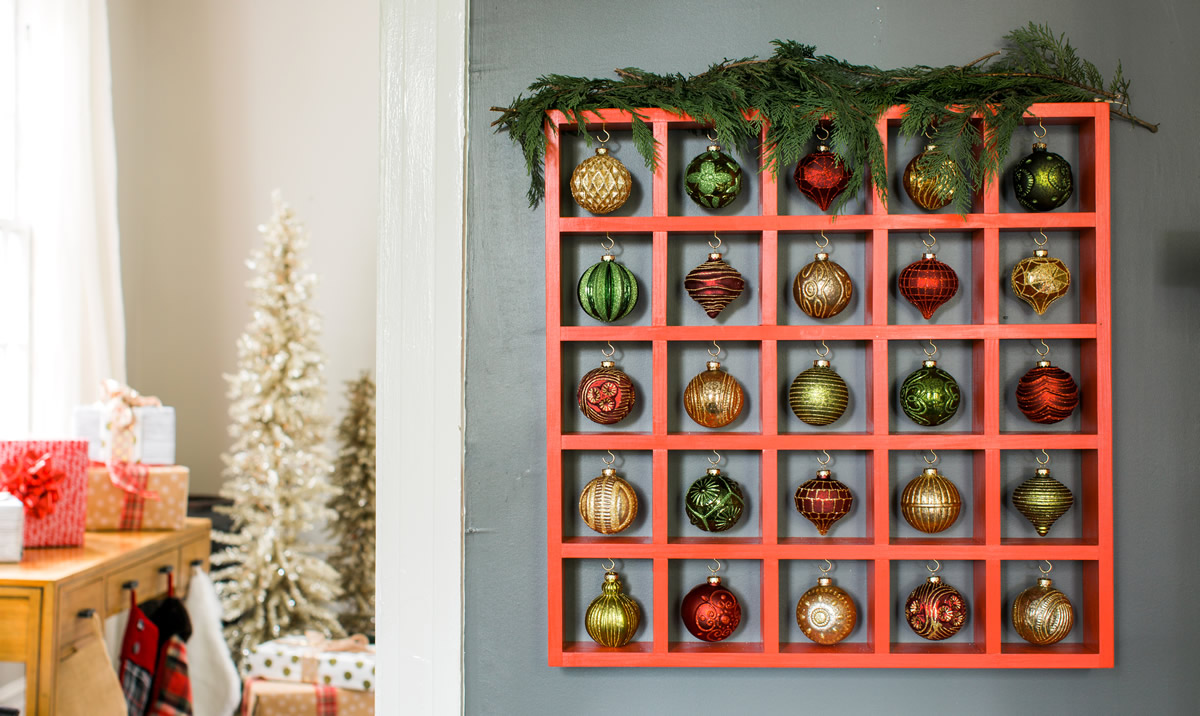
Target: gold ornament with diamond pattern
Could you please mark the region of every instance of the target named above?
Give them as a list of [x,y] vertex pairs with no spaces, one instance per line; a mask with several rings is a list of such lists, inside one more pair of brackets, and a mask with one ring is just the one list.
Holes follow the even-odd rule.
[[1049,256],[1048,250],[1043,248],[1048,240],[1044,232],[1039,231],[1044,239],[1039,242],[1035,239],[1039,248],[1034,251],[1034,256],[1022,259],[1014,268],[1011,277],[1011,284],[1014,294],[1030,305],[1038,315],[1043,315],[1049,306],[1067,293],[1071,280],[1070,271],[1061,260]]
[[612,136],[604,129],[605,139],[596,138],[602,146],[597,147],[595,155],[584,160],[573,171],[570,183],[571,194],[580,206],[591,213],[600,215],[609,213],[621,207],[630,196],[632,181],[631,174],[621,161],[610,154],[604,145]]

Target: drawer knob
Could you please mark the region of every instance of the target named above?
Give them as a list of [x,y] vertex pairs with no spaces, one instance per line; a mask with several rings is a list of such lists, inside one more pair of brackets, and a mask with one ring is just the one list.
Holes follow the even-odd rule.
[[95,609],[91,608],[86,608],[81,610],[77,613],[77,617],[82,619],[86,619],[90,618],[96,614]]
[[173,573],[174,569],[174,565],[163,565],[157,570],[161,574],[168,574]]
[[204,563],[204,559],[192,559],[188,566],[195,567],[200,566],[202,567]]
[[123,590],[136,590],[139,584],[138,580],[131,580],[124,582],[121,586]]

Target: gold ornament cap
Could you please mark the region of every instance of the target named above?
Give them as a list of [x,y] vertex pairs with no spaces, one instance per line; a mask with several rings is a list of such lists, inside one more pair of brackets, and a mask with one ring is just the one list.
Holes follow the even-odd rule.
[[715,142],[712,143],[707,146],[707,151],[720,151],[722,146]]
[[832,364],[826,359],[818,359],[813,361],[813,367],[823,367],[828,368]]
[[941,577],[937,575],[931,575],[927,580],[928,583],[933,584],[938,584],[942,582]]
[[716,467],[711,467],[706,470],[707,475],[712,476],[721,476],[721,470]]
[[712,586],[721,586],[721,577],[715,575],[710,575],[707,579],[707,583]]
[[822,576],[818,578],[818,586],[830,586],[832,583],[832,579],[826,576]]
[[1048,147],[1047,143],[1040,141],[1038,141],[1033,143],[1032,147],[1033,151],[1047,151]]
[[936,258],[936,253],[932,251],[927,251],[922,254],[922,258],[926,260],[931,260]]
[[618,576],[617,572],[613,571],[609,571],[605,573],[605,582],[611,583],[618,581]]
[[706,364],[707,370],[712,371],[718,370],[721,364],[717,361],[707,361]]
[[1046,577],[1042,577],[1038,579],[1038,586],[1041,587],[1048,588],[1052,586],[1052,579]]
[[1034,256],[1040,258],[1045,258],[1049,256],[1049,253],[1047,249],[1043,249],[1039,248],[1034,250]]
[[923,469],[923,474],[931,477],[939,475],[938,471],[936,467],[927,467]]
[[610,467],[602,468],[601,474],[605,477],[612,477],[616,475],[616,470]]
[[829,254],[824,251],[820,251],[815,254],[815,260],[820,261],[827,261],[829,258]]
[[1036,476],[1041,477],[1050,477],[1051,473],[1050,469],[1046,468],[1037,468],[1035,471]]
[[611,254],[606,254],[601,257],[601,261],[607,262],[611,262],[615,260],[615,256]]
[[1043,368],[1047,367],[1051,367],[1051,361],[1042,359],[1036,362],[1036,367]]
[[722,254],[718,252],[709,252],[708,256],[710,260],[719,260],[722,258]]
[[611,360],[605,360],[601,361],[601,368],[611,368],[615,367],[615,362]]
[[933,368],[937,366],[937,360],[927,359],[923,361],[923,367],[928,368]]
[[598,155],[603,156],[608,154],[608,150],[605,146],[601,146],[596,148],[595,152],[597,156]]
[[816,477],[821,479],[830,478],[832,474],[830,470],[826,469],[820,469],[816,471]]

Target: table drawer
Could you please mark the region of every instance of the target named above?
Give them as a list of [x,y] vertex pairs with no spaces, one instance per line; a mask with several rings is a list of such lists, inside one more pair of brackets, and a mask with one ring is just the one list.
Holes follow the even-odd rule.
[[179,570],[179,549],[170,549],[145,560],[110,573],[105,580],[105,590],[107,606],[106,615],[111,615],[129,607],[129,594],[124,585],[132,581],[136,582],[137,597],[139,602],[165,595],[167,590],[167,575],[162,570],[168,567],[177,574]]
[[79,616],[81,611],[88,609],[94,610],[95,614],[103,619],[105,615],[105,584],[103,578],[98,576],[91,580],[71,585],[63,589],[59,600],[57,622],[58,636],[56,643],[60,651],[73,643],[79,638],[90,633],[90,620]]

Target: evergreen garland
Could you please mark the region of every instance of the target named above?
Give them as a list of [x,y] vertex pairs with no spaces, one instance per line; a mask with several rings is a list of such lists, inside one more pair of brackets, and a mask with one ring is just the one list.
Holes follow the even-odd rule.
[[[762,150],[767,166],[774,176],[800,159],[821,119],[832,122],[830,144],[853,174],[849,187],[832,207],[835,213],[856,195],[868,172],[882,201],[888,199],[884,151],[875,123],[893,105],[908,105],[899,129],[903,137],[929,136],[938,147],[923,158],[920,169],[937,174],[938,185],[953,188],[956,210],[965,215],[970,209],[972,195],[998,174],[1012,135],[1033,103],[1109,101],[1112,113],[1155,132],[1157,127],[1129,113],[1128,86],[1119,66],[1108,84],[1093,63],[1080,58],[1065,36],[1032,22],[1005,35],[1006,47],[960,66],[933,68],[924,65],[886,71],[815,54],[815,47],[788,40],[774,40],[775,52],[770,58],[725,59],[697,76],[660,75],[633,68],[616,69],[619,79],[593,79],[552,74],[541,77],[507,107],[492,107],[502,115],[492,124],[509,135],[522,148],[531,182],[527,195],[532,208],[544,197],[545,112],[561,110],[586,134],[588,111],[609,108],[631,112],[634,145],[652,171],[657,165],[657,143],[639,108],[657,108],[689,116],[712,127],[722,144],[747,148],[758,145],[764,120],[769,124]],[[982,115],[990,129],[984,137],[971,118]],[[943,164],[948,156],[956,165]]]

